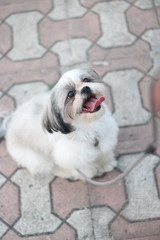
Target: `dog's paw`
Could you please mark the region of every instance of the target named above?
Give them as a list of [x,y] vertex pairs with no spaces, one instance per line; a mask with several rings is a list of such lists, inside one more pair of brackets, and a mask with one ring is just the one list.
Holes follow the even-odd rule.
[[109,172],[113,170],[117,165],[117,162],[114,158],[113,160],[106,163],[105,163],[104,167],[104,171],[107,172]]
[[78,170],[66,170],[59,168],[58,171],[57,170],[55,174],[57,177],[66,178],[68,180],[72,181],[83,180],[83,177],[76,171]]

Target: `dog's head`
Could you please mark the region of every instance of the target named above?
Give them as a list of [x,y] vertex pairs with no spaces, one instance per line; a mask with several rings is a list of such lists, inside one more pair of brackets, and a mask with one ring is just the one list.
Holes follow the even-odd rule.
[[43,126],[48,132],[59,131],[65,134],[69,133],[73,131],[78,127],[81,127],[82,124],[87,124],[96,120],[100,118],[105,112],[105,106],[104,102],[105,98],[105,85],[101,82],[97,73],[93,70],[89,70],[75,69],[76,70],[69,71],[64,74],[56,85],[51,92],[50,98],[45,110],[43,118]]

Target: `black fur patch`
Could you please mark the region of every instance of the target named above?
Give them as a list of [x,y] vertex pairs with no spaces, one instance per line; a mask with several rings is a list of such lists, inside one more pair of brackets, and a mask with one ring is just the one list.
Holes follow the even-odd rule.
[[49,133],[53,133],[53,130],[50,124],[48,117],[47,116],[46,122],[43,122],[44,125],[46,129]]
[[63,134],[67,134],[75,130],[73,128],[70,124],[64,122],[62,117],[60,113],[60,112],[55,109],[54,111],[52,108],[52,115],[50,117],[46,116],[43,122],[43,124],[46,129],[49,133],[57,132],[59,131],[63,133]]
[[63,118],[61,114],[61,111],[58,106],[57,102],[58,96],[57,98],[54,92],[53,92],[51,96],[50,101],[46,110],[47,110],[44,115],[43,121],[43,125],[49,133],[57,132],[59,131],[64,134],[66,134],[70,133],[75,130],[74,129],[71,124],[64,122]]
[[54,115],[56,115],[56,119],[58,124],[57,125],[57,129],[62,132],[62,133],[67,134],[73,131],[73,127],[69,124],[64,122],[62,118],[60,113],[59,112],[55,112],[57,113]]

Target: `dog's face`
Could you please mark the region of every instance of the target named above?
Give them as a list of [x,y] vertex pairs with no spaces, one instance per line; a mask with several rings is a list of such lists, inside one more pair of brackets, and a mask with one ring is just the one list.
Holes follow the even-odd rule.
[[98,75],[95,71],[91,70],[86,70],[77,69],[67,72],[61,77],[59,81],[53,89],[47,107],[46,107],[43,119],[43,125],[47,130],[47,131],[51,133],[54,131],[60,131],[65,134],[74,131],[76,127],[80,126],[87,123],[87,124],[96,120],[102,116],[105,112],[105,106],[104,102],[105,98],[105,86],[100,80]]

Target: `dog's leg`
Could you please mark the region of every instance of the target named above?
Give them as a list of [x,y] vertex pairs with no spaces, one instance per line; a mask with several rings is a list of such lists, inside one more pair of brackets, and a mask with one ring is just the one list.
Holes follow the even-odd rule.
[[19,145],[14,144],[14,146],[8,146],[8,149],[12,157],[19,165],[28,169],[30,173],[34,175],[37,174],[46,174],[50,172],[53,168],[53,163],[44,157],[29,149],[24,147],[24,146],[19,144]]
[[[56,176],[69,179],[72,180],[84,180],[84,177],[80,175],[78,171],[76,170],[78,169],[65,169],[56,165],[54,167],[54,172],[55,176]],[[85,175],[89,178],[94,178],[92,177],[97,176],[97,169],[96,165],[93,164],[92,167],[89,165],[85,166],[85,168],[81,168],[80,170],[85,173]]]
[[105,154],[100,158],[98,160],[99,165],[98,169],[99,175],[103,174],[105,172],[109,172],[113,170],[117,165],[117,161],[115,160],[114,153],[112,152],[106,152],[106,154]]
[[74,169],[71,170],[70,168],[70,170],[64,169],[60,167],[55,166],[54,168],[54,172],[55,176],[64,178],[72,180],[77,180],[81,179],[83,180],[84,178],[80,176],[78,172]]

